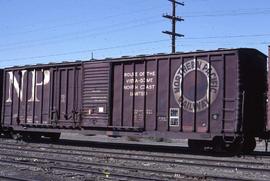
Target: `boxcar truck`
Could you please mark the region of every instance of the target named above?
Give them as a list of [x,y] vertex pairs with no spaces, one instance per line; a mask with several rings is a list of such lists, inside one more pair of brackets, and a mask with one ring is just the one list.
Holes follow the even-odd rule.
[[203,147],[209,144],[214,147],[220,147],[228,149],[239,148],[241,144],[244,151],[252,151],[256,145],[255,138],[266,138],[267,112],[267,56],[254,49],[222,49],[222,50],[169,54],[160,54],[149,56],[126,57],[92,61],[26,66],[6,68],[3,73],[2,120],[2,128],[6,131],[16,135],[20,134],[29,137],[48,136],[54,138],[58,138],[61,132],[78,132],[84,134],[106,134],[112,136],[130,135],[144,137],[155,137],[188,139],[190,147],[194,148]]

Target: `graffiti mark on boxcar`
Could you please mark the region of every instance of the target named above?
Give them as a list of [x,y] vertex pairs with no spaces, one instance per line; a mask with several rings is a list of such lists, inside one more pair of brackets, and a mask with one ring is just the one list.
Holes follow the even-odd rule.
[[[175,98],[180,107],[181,107],[182,104],[184,109],[185,110],[189,112],[195,112],[196,108],[196,112],[200,112],[208,108],[209,106],[209,99],[211,105],[215,100],[218,94],[219,88],[219,79],[218,74],[216,70],[212,65],[210,68],[210,64],[206,61],[201,59],[197,59],[197,60],[194,59],[186,62],[178,68],[176,72],[174,77],[172,86]],[[188,74],[194,71],[196,71],[197,68],[197,72],[201,73],[205,76],[207,81],[206,90],[202,98],[198,98],[195,104],[195,100],[188,98],[182,90],[183,79],[185,79]],[[197,86],[201,84],[203,85],[206,83],[202,82],[197,82]],[[195,80],[194,82],[194,86],[193,87],[195,92]],[[209,90],[210,92],[210,99],[209,96]],[[188,83],[192,84],[192,81]]]

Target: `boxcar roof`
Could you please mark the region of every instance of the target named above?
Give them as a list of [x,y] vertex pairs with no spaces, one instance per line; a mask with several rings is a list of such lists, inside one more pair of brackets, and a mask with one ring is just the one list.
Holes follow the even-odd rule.
[[67,66],[78,66],[82,64],[84,62],[109,62],[128,61],[141,60],[154,59],[152,58],[159,59],[166,58],[171,57],[171,58],[175,57],[184,56],[186,57],[191,56],[197,56],[210,54],[213,55],[213,54],[234,53],[238,52],[239,50],[246,51],[254,51],[264,56],[266,56],[266,55],[256,49],[250,48],[243,48],[227,49],[219,48],[221,49],[213,50],[207,50],[209,51],[200,50],[188,52],[177,52],[173,54],[171,53],[160,53],[149,55],[126,56],[124,56],[116,58],[107,58],[101,59],[87,60],[67,61],[52,63],[36,64],[30,65],[16,66],[4,68],[4,69],[8,70],[19,69],[27,69],[44,68],[55,67],[62,66],[60,67]]

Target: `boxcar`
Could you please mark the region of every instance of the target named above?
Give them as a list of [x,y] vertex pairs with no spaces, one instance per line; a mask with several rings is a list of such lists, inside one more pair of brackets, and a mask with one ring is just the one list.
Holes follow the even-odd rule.
[[269,118],[270,112],[270,107],[269,103],[270,93],[270,75],[269,71],[270,65],[270,46],[268,46],[268,101],[267,99],[268,105],[267,103],[268,112],[267,117],[268,115],[267,119],[268,121],[267,123],[266,130],[268,130],[269,132],[270,128],[270,116]]
[[268,138],[267,115],[267,56],[254,49],[230,49],[228,50],[204,51],[199,52],[168,54],[160,54],[149,56],[123,57],[122,58],[80,62],[39,65],[6,68],[1,72],[3,80],[2,113],[1,125],[3,130],[17,134],[59,137],[60,132],[79,132],[85,134],[106,134],[112,136],[120,136],[125,135],[189,139],[189,147],[198,145],[196,140],[208,140],[214,146],[223,143],[229,147],[243,143],[246,150],[253,150],[255,146],[255,137]]

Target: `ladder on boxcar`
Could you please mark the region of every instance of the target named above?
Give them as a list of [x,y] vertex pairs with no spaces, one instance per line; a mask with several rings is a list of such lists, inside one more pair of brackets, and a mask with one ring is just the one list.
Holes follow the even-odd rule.
[[[244,100],[245,92],[243,92],[241,96],[241,101],[242,99],[240,106],[238,105],[239,99],[237,98],[229,98],[227,97],[223,99],[223,110],[222,125],[222,129],[223,137],[226,138],[227,136],[232,137],[232,136],[235,137],[237,132],[240,131],[242,123],[243,123],[244,102]],[[238,118],[240,115],[240,119]]]

